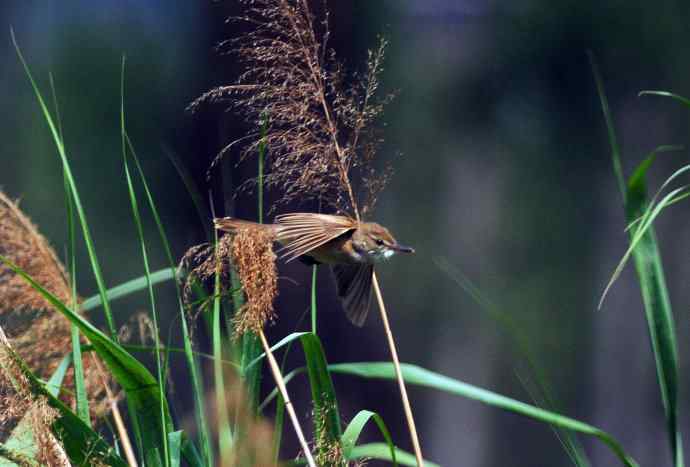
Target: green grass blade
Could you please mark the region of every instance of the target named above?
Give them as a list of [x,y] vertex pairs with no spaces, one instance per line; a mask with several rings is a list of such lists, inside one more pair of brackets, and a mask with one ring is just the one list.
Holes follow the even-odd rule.
[[207,464],[205,460],[201,456],[193,443],[185,436],[184,432],[182,432],[182,438],[181,451],[182,457],[186,460],[189,467],[214,467],[214,464]]
[[316,291],[317,269],[317,265],[313,265],[312,268],[311,298],[311,321],[312,333],[317,336],[317,296]]
[[[323,348],[320,339],[314,335],[309,333],[300,337],[306,363],[311,389],[314,414],[315,436],[317,440],[317,448],[322,451],[332,445],[341,442],[342,428],[335,390],[329,371]],[[316,454],[317,460],[320,455]]]
[[[354,447],[348,459],[350,460],[367,459],[376,459],[389,461],[393,461],[388,445],[385,443],[370,443]],[[414,455],[395,447],[395,457],[399,465],[410,467],[417,467],[416,459]],[[424,467],[440,467],[439,465],[424,459]]]
[[75,206],[82,230],[92,268],[97,284],[99,292],[104,309],[104,313],[112,339],[117,341],[117,331],[106,294],[105,282],[102,275],[95,248],[88,225],[86,217],[66,153],[62,140],[51,115],[47,107],[40,91],[23,56],[15,38],[14,32],[11,28],[11,39],[17,54],[23,66],[25,72],[29,80],[52,135],[60,157],[65,175],[70,189],[71,196]]
[[[495,393],[410,364],[401,364],[403,377],[407,383],[431,388],[481,402],[488,405],[529,417],[536,420],[565,429],[596,437],[610,448],[623,464],[629,467],[637,466],[636,462],[629,456],[625,452],[618,442],[609,434],[600,429],[586,423],[500,395]],[[329,365],[330,372],[348,374],[366,378],[396,380],[395,370],[392,364],[388,362],[365,362],[361,363],[346,363]]]
[[[76,411],[78,415],[87,425],[91,426],[88,396],[87,396],[82,358],[80,334],[78,328],[72,323],[70,327],[72,350],[72,354],[74,365],[74,379],[75,389]],[[76,280],[76,246],[75,223],[74,206],[66,176],[63,174],[64,187],[66,198],[68,233],[68,264],[70,275],[72,298],[72,308],[77,311],[79,307]],[[51,79],[51,86],[56,104],[57,110],[57,99],[55,95],[54,87]]]
[[[147,289],[149,281],[145,274],[114,287],[106,291],[106,296],[109,301],[113,301]],[[175,279],[176,275],[175,271],[169,268],[165,268],[151,273],[149,277],[151,285],[155,285]],[[94,296],[89,297],[82,302],[80,309],[83,312],[92,310],[98,308],[103,304],[102,298],[99,294]]]
[[278,464],[280,453],[280,448],[282,440],[282,435],[284,423],[285,408],[285,404],[282,396],[278,395],[276,406],[275,416],[274,421],[274,444],[273,448],[274,454],[274,459],[277,466]]
[[[643,162],[631,178],[627,185],[623,184],[620,188],[623,195],[626,219],[629,224],[642,217],[640,224],[631,235],[630,245],[603,294],[604,296],[631,254],[634,261],[642,295],[656,366],[658,381],[667,424],[668,436],[675,467],[683,467],[684,463],[682,445],[682,438],[678,424],[678,361],[675,325],[665,280],[661,258],[652,222],[660,212],[675,201],[687,187],[681,187],[666,195],[662,200],[655,204],[657,197],[673,180],[686,171],[690,170],[690,166],[685,166],[674,173],[662,186],[655,196],[648,203],[645,182],[645,174],[651,164]],[[597,87],[612,148],[616,147],[616,136],[601,77],[592,59],[592,66]],[[619,182],[622,177],[620,169],[620,150],[612,150],[612,156],[616,177]],[[648,94],[668,96],[681,102],[685,105],[690,105],[686,99],[674,94],[657,91],[645,91],[642,95]]]
[[[220,273],[216,270],[215,281],[213,307],[212,330],[212,340],[214,360],[214,374],[216,405],[216,409],[218,416],[218,443],[220,451],[221,462],[225,465],[229,465],[228,457],[231,453],[233,442],[233,434],[231,430],[228,417],[224,374],[223,373],[222,360],[223,356],[222,351],[221,326]],[[216,249],[217,247],[217,235],[216,237]]]
[[[151,281],[151,272],[149,264],[148,253],[145,241],[143,228],[137,200],[129,167],[125,139],[124,85],[125,61],[123,56],[121,71],[121,100],[120,115],[122,152],[123,162],[129,196],[140,245],[150,303],[154,338],[157,375],[157,385],[160,401],[165,400],[165,380],[160,352],[159,329],[155,295]],[[159,410],[160,426],[164,429],[161,434],[163,453],[163,460],[166,467],[170,467],[170,456],[168,444],[167,404],[160,403]]]
[[[307,332],[294,332],[285,337],[269,348],[273,352],[287,345],[293,341],[298,339],[305,335],[310,334]],[[263,351],[259,356],[250,362],[246,367],[248,369],[252,368],[255,365],[260,361],[265,358],[265,354]]]
[[668,97],[673,99],[679,102],[688,107],[690,107],[690,100],[684,97],[677,94],[665,91],[645,90],[638,93],[638,96],[645,96],[649,95],[654,96]]
[[[646,226],[641,226],[642,232],[635,232],[635,237],[639,237],[632,252],[644,305],[656,366],[662,401],[665,413],[670,444],[676,467],[682,467],[684,463],[682,448],[682,439],[678,422],[678,393],[679,389],[678,358],[675,324],[665,280],[661,258],[654,229],[650,226],[656,216],[673,198],[671,191],[659,204],[651,214]],[[641,177],[628,187],[628,203],[626,215],[629,222],[646,210],[646,194],[644,177]]]
[[168,443],[170,451],[170,463],[171,467],[180,467],[181,463],[181,453],[182,437],[183,431],[176,431],[168,433]]
[[72,362],[72,357],[70,353],[63,358],[58,366],[50,378],[46,383],[46,390],[54,397],[58,397],[64,378],[68,369]]
[[607,129],[608,138],[610,146],[614,173],[618,187],[625,204],[625,179],[623,173],[620,153],[621,155],[620,147],[618,143],[607,97],[604,91],[603,81],[596,63],[592,52],[588,50],[588,55],[599,97],[601,106]]
[[351,421],[346,428],[341,438],[343,453],[346,459],[353,459],[352,454],[353,450],[360,435],[366,424],[372,419],[377,425],[381,433],[385,440],[390,452],[390,459],[395,467],[398,465],[396,457],[395,446],[388,430],[383,420],[377,413],[365,410],[361,410]]
[[170,161],[177,172],[185,187],[193,203],[201,224],[203,226],[209,240],[213,239],[211,234],[212,226],[210,224],[212,217],[208,208],[204,202],[197,184],[192,175],[185,165],[180,156],[167,145],[163,145],[163,151]]
[[141,432],[142,442],[146,455],[162,446],[161,434],[170,429],[169,415],[166,407],[166,428],[162,427],[159,416],[161,404],[166,404],[165,399],[161,400],[159,396],[157,381],[144,366],[116,342],[108,337],[94,326],[65,305],[53,295],[36,282],[27,274],[5,257],[0,256],[0,261],[21,277],[56,309],[78,327],[81,332],[92,344],[94,349],[105,363],[114,378],[126,393],[130,409],[141,421]]
[[[266,397],[261,403],[258,408],[259,412],[260,411],[264,410],[274,399],[280,395],[278,389],[274,388]],[[300,367],[291,371],[283,376],[284,381],[286,385],[291,381],[294,377],[304,373],[307,371],[306,367]]]
[[[203,383],[201,382],[199,365],[195,354],[193,350],[191,337],[189,331],[179,283],[175,280],[176,291],[182,331],[184,351],[191,379],[195,405],[195,417],[205,465],[214,466],[214,461],[208,422],[206,417],[204,400],[205,394]],[[170,265],[169,274],[170,278],[174,279],[176,275],[176,267],[169,241],[155,203],[137,154],[129,137],[125,134],[127,144],[139,174],[151,212],[153,216]],[[159,272],[152,274],[151,278],[157,274]]]

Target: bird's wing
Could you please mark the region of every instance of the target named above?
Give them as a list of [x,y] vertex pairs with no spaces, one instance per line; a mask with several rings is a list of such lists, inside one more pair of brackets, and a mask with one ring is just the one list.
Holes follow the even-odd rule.
[[356,228],[356,222],[348,217],[313,213],[293,213],[277,216],[275,221],[277,228],[277,240],[284,245],[280,250],[281,257],[290,261]]
[[349,320],[355,325],[359,327],[363,326],[371,306],[372,298],[372,289],[373,265],[369,264],[363,264],[359,265],[334,265],[332,268],[336,281],[338,295],[342,301],[343,307]]

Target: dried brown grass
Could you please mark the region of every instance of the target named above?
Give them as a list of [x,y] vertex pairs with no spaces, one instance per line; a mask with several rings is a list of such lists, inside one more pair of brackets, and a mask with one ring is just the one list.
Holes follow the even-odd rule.
[[[231,294],[231,272],[233,268],[237,273],[246,299],[244,304],[233,316],[234,338],[238,337],[249,331],[258,332],[275,319],[273,303],[278,292],[277,280],[276,256],[273,250],[274,236],[271,231],[259,228],[242,228],[231,234],[226,234],[220,238],[215,251],[212,245],[204,244],[190,248],[181,261],[180,268],[187,273],[184,285],[184,293],[185,301],[190,311],[207,309],[212,299],[215,276],[219,273],[221,288],[220,292],[223,297]],[[195,282],[203,286],[209,296],[209,300],[194,307],[193,296],[193,286]]]
[[42,396],[38,396],[32,391],[31,384],[23,369],[18,356],[12,349],[4,331],[0,327],[0,431],[8,435],[16,425],[18,420],[25,417],[31,429],[37,450],[36,459],[41,465],[51,466],[62,466],[69,465],[62,448],[52,432],[52,425],[58,415],[57,411],[48,405],[46,398]]
[[262,330],[267,323],[271,323],[275,318],[273,303],[277,294],[277,279],[276,256],[273,250],[274,237],[269,231],[258,229],[240,229],[234,236],[231,253],[246,299],[245,304],[238,310],[233,318],[235,337],[240,336],[248,331],[258,332]]
[[[235,147],[235,143],[242,143],[241,158],[258,154],[262,145],[266,148],[268,173],[264,180],[266,185],[280,190],[283,194],[277,204],[317,200],[324,206],[359,219],[360,213],[364,215],[373,208],[378,194],[388,181],[390,165],[381,170],[376,169],[374,162],[377,149],[383,140],[380,127],[376,125],[392,95],[379,96],[379,77],[382,71],[386,41],[382,39],[378,48],[369,52],[365,72],[347,74],[328,44],[329,34],[328,13],[321,22],[314,17],[306,0],[242,0],[247,14],[230,20],[251,24],[252,32],[220,44],[220,50],[237,55],[247,69],[234,85],[220,86],[204,94],[190,105],[192,112],[205,102],[230,102],[231,108],[239,110],[254,127],[267,120],[267,129],[264,135],[256,133],[229,144],[220,152],[214,163]],[[353,180],[361,181],[359,189],[353,186]]]
[[[4,327],[15,351],[39,378],[48,379],[56,369],[62,359],[71,350],[71,325],[63,316],[54,312],[48,302],[25,281],[5,266],[0,264],[0,325]],[[15,203],[0,191],[0,254],[13,262],[64,303],[71,303],[72,294],[68,275],[48,241],[39,232],[37,228]],[[84,359],[85,386],[90,400],[92,416],[97,417],[104,413],[104,390],[88,359]],[[70,388],[74,386],[73,368],[65,376],[64,386]],[[74,405],[74,398],[71,392],[62,394],[65,402]]]

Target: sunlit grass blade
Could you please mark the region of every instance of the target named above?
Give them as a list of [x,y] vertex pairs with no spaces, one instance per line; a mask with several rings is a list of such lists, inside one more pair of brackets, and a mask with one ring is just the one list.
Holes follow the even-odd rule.
[[127,396],[130,409],[137,415],[141,425],[142,445],[148,458],[162,445],[161,434],[171,428],[166,406],[166,429],[160,425],[160,404],[165,404],[165,400],[161,400],[159,396],[157,381],[141,363],[133,357],[116,342],[111,339],[78,314],[65,305],[28,275],[5,257],[0,256],[0,262],[4,263],[10,270],[21,277],[49,303],[59,312],[77,326],[81,332],[90,342],[97,353],[106,364],[113,377],[124,390]]
[[689,99],[677,94],[665,91],[653,90],[643,90],[638,93],[638,96],[655,96],[668,97],[673,99],[685,105],[686,106],[690,107],[690,99]]
[[[160,401],[165,401],[165,380],[160,350],[158,317],[157,313],[155,296],[150,278],[151,273],[143,228],[136,195],[128,163],[127,146],[125,140],[124,84],[125,68],[125,59],[123,55],[121,70],[121,82],[120,121],[122,153],[123,163],[132,212],[140,245],[150,303],[154,342],[156,348],[155,355],[157,374],[157,384]],[[167,404],[161,403],[159,407],[160,426],[164,429],[161,434],[164,466],[170,466],[170,454],[168,444],[168,429],[166,408]]]
[[67,371],[72,363],[72,355],[68,354],[61,361],[56,369],[51,376],[49,380],[45,384],[47,392],[51,394],[54,397],[58,397],[62,386],[63,381]]
[[11,38],[13,45],[26,73],[50,130],[62,163],[64,174],[70,189],[70,196],[74,203],[86,245],[92,269],[96,280],[111,338],[117,341],[117,332],[115,324],[106,294],[106,288],[86,217],[62,140],[49,110],[25,60],[17,43],[13,30],[10,29]]
[[[170,267],[168,271],[170,278],[174,280],[182,330],[183,347],[191,379],[195,405],[195,417],[205,465],[210,466],[214,465],[214,459],[208,422],[205,411],[205,397],[204,386],[200,377],[200,371],[196,355],[193,349],[191,336],[189,331],[179,283],[176,279],[176,267],[169,241],[143,170],[136,152],[129,136],[125,134],[127,144],[139,174],[151,212],[154,218]],[[151,274],[151,282],[153,282],[153,277],[164,270]]]
[[[665,182],[652,199],[648,202],[645,180],[645,174],[651,164],[643,161],[627,184],[623,183],[620,188],[624,203],[626,222],[632,223],[642,216],[641,221],[631,234],[630,245],[605,291],[608,290],[631,254],[633,258],[642,295],[656,367],[662,402],[665,413],[669,442],[675,467],[684,467],[682,440],[678,422],[678,361],[675,325],[664,275],[660,253],[652,223],[662,210],[675,202],[687,192],[687,186],[673,190],[656,203],[661,192],[674,180],[690,169],[689,165],[678,170]],[[593,59],[591,59],[592,68],[600,99],[611,146],[614,171],[619,182],[623,179],[620,158],[616,135],[601,76]],[[661,93],[687,104],[687,100],[670,93]],[[643,94],[661,94],[657,91]]]
[[168,433],[168,442],[170,453],[170,467],[180,467],[181,463],[181,453],[182,435],[182,431],[177,431]]
[[[353,447],[348,460],[375,459],[389,461],[393,462],[389,447],[386,443],[369,443]],[[398,465],[410,467],[415,467],[418,465],[415,456],[396,447],[395,450],[395,457]],[[440,467],[438,464],[424,460],[424,467]]]
[[346,428],[341,439],[343,453],[346,459],[352,459],[352,452],[360,435],[367,423],[371,420],[375,422],[385,440],[390,452],[390,459],[396,467],[398,464],[396,458],[395,448],[390,433],[383,420],[377,413],[366,410],[362,410],[353,418]]
[[[407,383],[431,388],[481,402],[488,405],[513,412],[552,425],[596,437],[610,448],[623,464],[629,467],[637,466],[636,462],[629,456],[625,452],[618,442],[609,434],[602,430],[586,423],[513,399],[498,394],[410,364],[401,364],[404,379]],[[346,363],[329,365],[329,370],[334,373],[348,374],[366,378],[395,380],[396,376],[394,366],[388,362],[363,362],[361,363]]]
[[[282,339],[269,348],[273,352],[283,347],[309,333],[307,332],[296,332],[290,334]],[[259,356],[250,362],[246,367],[247,369],[251,368],[264,358],[266,354],[263,351]]]
[[[147,277],[144,275],[128,281],[117,286],[111,288],[107,290],[106,295],[109,301],[117,300],[147,289],[148,283]],[[166,268],[151,273],[149,277],[151,284],[155,285],[172,280],[176,279],[176,271]],[[103,302],[100,294],[86,298],[81,304],[80,311],[89,311],[97,308],[101,306]]]

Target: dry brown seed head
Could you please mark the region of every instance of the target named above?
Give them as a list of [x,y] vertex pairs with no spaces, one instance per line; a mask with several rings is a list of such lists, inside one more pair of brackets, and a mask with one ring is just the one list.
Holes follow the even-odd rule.
[[248,331],[258,332],[263,329],[266,324],[274,320],[275,316],[273,303],[277,294],[277,279],[276,256],[273,250],[274,235],[268,230],[247,228],[238,230],[233,237],[231,254],[246,298],[245,303],[236,313],[233,319],[234,324],[235,336],[240,336]]

